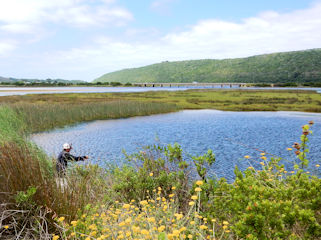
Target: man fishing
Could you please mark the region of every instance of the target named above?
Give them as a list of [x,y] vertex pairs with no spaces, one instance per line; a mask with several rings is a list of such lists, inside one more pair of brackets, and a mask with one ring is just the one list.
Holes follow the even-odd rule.
[[72,148],[70,144],[66,143],[64,144],[63,145],[63,150],[58,156],[56,167],[57,172],[59,177],[64,177],[66,169],[67,169],[68,161],[83,161],[86,159],[88,159],[88,156],[79,156],[77,157],[70,154],[70,152]]

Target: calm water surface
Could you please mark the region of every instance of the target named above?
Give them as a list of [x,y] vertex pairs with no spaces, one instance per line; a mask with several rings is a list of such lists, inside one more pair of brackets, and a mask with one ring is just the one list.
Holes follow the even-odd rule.
[[[191,86],[187,87],[0,87],[0,96],[20,95],[31,94],[39,94],[62,93],[88,93],[121,92],[135,92],[158,91],[181,91],[191,89],[207,89],[207,88],[211,89],[214,87],[200,86]],[[221,89],[231,89],[227,85],[222,88],[219,85],[214,88]],[[239,87],[233,87],[233,89]]]
[[[222,88],[219,86],[212,87],[206,86],[200,86],[178,87],[119,87],[0,87],[0,96],[20,95],[31,94],[39,94],[62,93],[92,93],[115,92],[135,92],[158,91],[181,91],[191,89],[224,89],[224,90],[232,88],[226,85]],[[253,89],[278,90],[308,90],[315,91],[321,94],[321,88],[276,88],[278,87],[272,88],[253,88],[255,87],[240,88],[233,85],[232,89],[236,89],[244,90]]]
[[[182,145],[184,151],[194,155],[204,154],[208,149],[212,149],[216,156],[216,161],[210,172],[211,176],[215,174],[219,177],[233,178],[233,171],[236,164],[243,170],[250,165],[259,167],[260,150],[292,161],[295,157],[293,152],[288,152],[286,148],[291,147],[294,142],[299,141],[302,126],[312,119],[315,123],[312,128],[314,133],[310,138],[310,150],[309,157],[313,165],[321,162],[321,114],[293,112],[227,112],[212,110],[186,110],[174,113],[115,120],[96,121],[56,130],[32,135],[32,139],[51,156],[57,156],[63,143],[68,142],[72,143],[74,148],[72,152],[76,155],[90,155],[92,162],[101,164],[110,163],[122,164],[125,160],[121,149],[125,149],[128,153],[138,152],[142,146],[157,143],[168,144],[177,142]],[[251,155],[251,160],[243,159],[245,155]]]

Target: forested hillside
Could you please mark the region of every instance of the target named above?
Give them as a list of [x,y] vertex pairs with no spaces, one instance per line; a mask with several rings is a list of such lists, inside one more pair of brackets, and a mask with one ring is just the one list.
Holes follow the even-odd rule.
[[207,60],[197,60],[170,62],[168,61],[143,67],[123,70],[106,74],[94,80],[94,82],[119,82],[123,83],[164,82],[230,82],[257,83],[302,83],[321,82],[321,48],[311,50],[277,53],[261,55],[244,58],[217,60],[205,59]]

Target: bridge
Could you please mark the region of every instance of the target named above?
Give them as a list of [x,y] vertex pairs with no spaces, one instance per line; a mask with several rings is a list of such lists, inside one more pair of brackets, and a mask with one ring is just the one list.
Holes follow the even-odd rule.
[[197,83],[199,82],[195,83],[196,82],[192,83],[133,83],[134,86],[141,87],[184,87],[210,87],[215,88],[213,87],[219,88],[217,87],[224,88],[240,88],[249,86],[246,84],[248,83]]

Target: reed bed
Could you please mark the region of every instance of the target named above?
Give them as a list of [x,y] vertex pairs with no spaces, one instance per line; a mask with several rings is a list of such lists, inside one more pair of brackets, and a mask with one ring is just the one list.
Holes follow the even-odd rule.
[[34,94],[19,96],[6,96],[0,97],[0,102],[10,104],[19,103],[66,104],[95,103],[122,101],[129,101],[150,103],[155,102],[167,104],[174,104],[182,109],[213,109],[229,111],[293,111],[316,112],[321,112],[321,94],[314,91],[298,90],[257,90],[253,89],[243,90],[228,89],[224,90],[220,89],[194,89],[185,91],[155,91],[128,93],[85,93],[81,94],[77,93],[53,94]]
[[107,189],[100,187],[105,185],[99,175],[104,173],[96,167],[90,167],[90,174],[83,170],[81,175],[74,173],[63,179],[58,178],[53,171],[53,165],[47,164],[46,158],[43,158],[37,149],[32,147],[27,143],[24,144],[11,142],[0,145],[0,150],[1,154],[0,161],[0,200],[2,209],[0,216],[0,226],[10,226],[10,231],[0,232],[0,238],[18,239],[22,238],[29,239],[51,239],[52,235],[49,233],[55,232],[55,223],[54,219],[58,216],[64,216],[68,219],[72,217],[76,217],[79,210],[84,208],[87,204],[99,202]]
[[63,103],[21,103],[9,105],[24,119],[29,131],[33,132],[37,132],[51,129],[56,127],[60,127],[80,122],[105,119],[126,118],[136,116],[143,116],[147,115],[177,111],[178,107],[173,104],[146,102],[120,101],[113,101],[111,102],[101,102]]
[[28,141],[25,132],[26,126],[15,111],[7,107],[1,106],[0,111],[0,187],[0,239],[51,239],[52,235],[48,232],[53,232],[55,228],[54,216],[63,215],[70,217],[75,217],[79,209],[83,209],[85,205],[99,201],[105,193],[106,189],[101,187],[108,178],[100,178],[104,173],[102,169],[95,166],[91,166],[87,169],[78,170],[64,179],[61,185],[61,179],[57,178],[54,168],[55,164],[36,146]]

